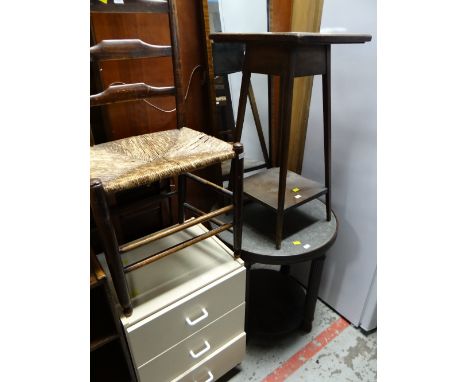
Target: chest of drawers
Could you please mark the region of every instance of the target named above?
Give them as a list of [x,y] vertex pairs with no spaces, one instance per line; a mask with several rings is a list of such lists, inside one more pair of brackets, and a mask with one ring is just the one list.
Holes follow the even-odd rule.
[[[241,259],[234,259],[230,250],[216,238],[212,237],[128,274],[127,278],[134,307],[133,316],[121,318],[137,374],[141,382],[192,381],[213,381],[241,362],[245,353],[244,317],[245,313],[245,269]],[[139,260],[158,250],[166,248],[204,232],[205,227],[198,225],[124,255],[123,262],[129,264]]]

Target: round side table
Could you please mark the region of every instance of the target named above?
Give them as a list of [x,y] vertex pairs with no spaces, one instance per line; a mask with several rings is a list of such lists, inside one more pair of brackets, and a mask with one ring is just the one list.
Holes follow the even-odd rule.
[[[300,327],[307,332],[311,331],[314,314],[326,251],[335,243],[337,232],[337,221],[333,212],[330,221],[326,221],[326,208],[324,203],[317,199],[291,210],[285,215],[284,234],[281,249],[277,250],[275,246],[275,212],[257,203],[248,203],[244,207],[241,256],[248,270],[247,277],[247,290],[246,331],[249,336],[262,337],[282,336]],[[311,261],[306,289],[288,274],[290,264]],[[254,263],[282,266],[280,271],[268,269],[250,269]],[[218,235],[222,241],[232,247],[232,233],[225,231]]]

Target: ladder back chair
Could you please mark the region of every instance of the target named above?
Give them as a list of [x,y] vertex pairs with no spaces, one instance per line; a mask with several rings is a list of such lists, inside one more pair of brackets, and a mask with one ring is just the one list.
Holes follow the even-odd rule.
[[[185,126],[184,97],[181,80],[181,68],[178,44],[177,16],[174,1],[128,0],[124,2],[103,4],[98,0],[91,0],[91,12],[131,13],[162,12],[168,14],[171,39],[171,46],[150,45],[138,39],[104,40],[90,48],[91,60],[98,62],[109,60],[126,60],[172,56],[174,79],[174,86],[159,87],[141,83],[111,85],[102,92],[91,96],[91,107],[120,102],[140,101],[153,96],[176,96],[177,129],[144,134],[94,145],[90,149],[90,177],[91,207],[118,300],[126,316],[130,316],[133,309],[125,274],[133,271],[173,253],[226,230],[233,230],[234,238],[233,252],[235,257],[240,257],[243,183],[243,146],[239,143],[230,144]],[[142,186],[177,176],[178,220],[177,224],[121,245],[117,241],[116,231],[111,220],[108,198],[114,193]],[[215,227],[204,233],[126,266],[122,262],[121,255],[137,248],[195,225],[209,221]],[[186,188],[187,178],[209,187],[230,198],[231,203],[208,213],[202,211],[186,202]],[[188,173],[227,160],[231,160],[233,170],[232,191],[190,173]],[[233,218],[231,223],[223,223],[215,217],[232,211]],[[185,221],[185,209],[190,210],[196,217]]]

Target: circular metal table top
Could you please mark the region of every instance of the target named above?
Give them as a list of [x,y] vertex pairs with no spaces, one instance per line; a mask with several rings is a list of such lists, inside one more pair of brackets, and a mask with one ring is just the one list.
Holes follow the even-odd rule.
[[[243,213],[242,258],[246,261],[252,263],[275,264],[290,264],[309,260],[322,255],[329,249],[336,239],[338,222],[333,212],[330,222],[326,220],[326,211],[325,204],[318,199],[317,199],[285,212],[284,219],[284,231],[281,249],[277,250],[274,242],[276,215],[273,210],[255,202],[249,203],[244,206]],[[221,240],[231,247],[233,238],[232,233],[227,230],[217,235]],[[222,215],[220,220],[224,220]],[[226,220],[230,219],[229,215]]]

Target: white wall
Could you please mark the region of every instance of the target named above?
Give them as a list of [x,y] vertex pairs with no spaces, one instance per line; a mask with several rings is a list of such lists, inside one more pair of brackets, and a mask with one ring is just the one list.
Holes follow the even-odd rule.
[[[360,321],[376,268],[376,237],[377,233],[376,204],[376,136],[377,132],[376,119],[376,2],[372,0],[325,0],[322,21],[322,31],[332,28],[345,28],[348,33],[372,33],[371,43],[355,45],[332,46],[331,54],[332,126],[332,206],[339,222],[339,229],[336,242],[328,253],[319,295],[325,301],[357,326]],[[303,165],[303,175],[312,179],[323,180],[323,129],[321,93],[321,79],[317,76],[314,81]]]
[[[219,0],[219,6],[221,22],[223,32],[267,32],[267,7],[266,0]],[[254,92],[258,110],[267,146],[268,148],[268,84],[266,75],[256,74],[252,74],[251,81]],[[247,103],[243,132],[241,141],[244,145],[246,157],[250,159],[263,161],[263,157],[260,146],[249,101]],[[242,73],[234,73],[229,76],[230,88],[235,119],[237,116],[238,103]]]

